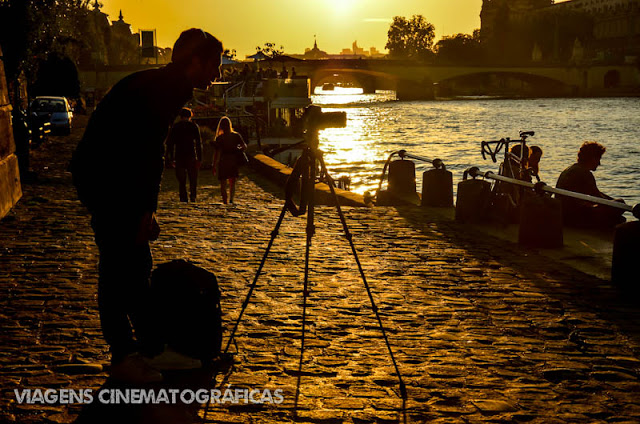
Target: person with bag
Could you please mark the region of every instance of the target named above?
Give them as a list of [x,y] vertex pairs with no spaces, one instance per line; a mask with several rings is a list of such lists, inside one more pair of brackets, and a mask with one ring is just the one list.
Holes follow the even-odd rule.
[[[248,159],[245,152],[247,147],[241,135],[233,130],[232,124],[229,118],[225,116],[220,119],[217,127],[216,138],[214,143],[215,153],[213,170],[213,174],[217,176],[220,182],[222,199],[223,203],[234,202],[235,188],[236,181],[239,176],[239,167],[248,164]],[[229,184],[229,194],[227,197],[227,180]]]
[[[98,104],[73,155],[70,168],[79,199],[91,214],[91,223],[99,253],[98,304],[103,335],[111,350],[111,377],[117,380],[132,383],[146,383],[162,381],[163,375],[146,361],[145,357],[166,356],[158,342],[158,330],[152,318],[152,303],[150,291],[150,276],[152,265],[150,242],[158,238],[160,231],[156,216],[163,166],[164,144],[170,125],[184,105],[192,97],[194,88],[206,89],[220,74],[223,47],[221,42],[210,34],[193,27],[181,33],[173,48],[171,62],[164,67],[136,72],[119,81]],[[195,366],[199,361],[193,360],[185,366]]]

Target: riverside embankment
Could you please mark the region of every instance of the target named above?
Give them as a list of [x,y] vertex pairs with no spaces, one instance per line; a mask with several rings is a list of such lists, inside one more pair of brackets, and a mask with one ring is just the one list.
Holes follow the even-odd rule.
[[[416,207],[343,208],[407,387],[408,398],[404,406],[397,393],[397,380],[334,208],[318,206],[311,258],[309,321],[297,421],[312,423],[426,422],[519,422],[552,423],[638,422],[640,418],[640,308],[637,301],[621,299],[607,281],[590,276],[530,250],[486,236]],[[97,257],[87,214],[76,198],[65,166],[82,129],[67,137],[55,137],[33,154],[33,166],[40,176],[38,183],[25,186],[23,198],[0,226],[0,386],[2,390],[0,422],[70,422],[91,412],[84,405],[18,405],[13,389],[99,389],[107,378],[108,349],[101,336],[96,297]],[[160,197],[159,217],[163,232],[153,247],[155,263],[185,257],[218,274],[226,326],[236,318],[282,207],[281,192],[248,169],[239,181],[236,205],[221,205],[218,184],[206,170],[201,174],[198,204],[179,204],[174,175],[168,170]],[[204,419],[214,423],[241,422],[279,423],[292,421],[300,346],[302,289],[306,219],[287,216],[238,332],[236,364],[217,377],[217,386],[283,390],[284,402],[279,405],[212,405]],[[130,408],[114,407],[102,412],[112,422],[197,422],[198,408],[136,405]]]

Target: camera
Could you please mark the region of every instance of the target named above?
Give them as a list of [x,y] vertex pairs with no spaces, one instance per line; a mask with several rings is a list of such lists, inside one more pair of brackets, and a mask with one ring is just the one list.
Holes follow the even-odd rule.
[[323,112],[320,106],[311,105],[306,108],[303,116],[304,126],[306,130],[317,131],[329,128],[345,128],[347,121],[346,112]]

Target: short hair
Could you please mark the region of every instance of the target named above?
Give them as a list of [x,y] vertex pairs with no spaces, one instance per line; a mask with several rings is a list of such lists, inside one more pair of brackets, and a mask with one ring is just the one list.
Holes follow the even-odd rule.
[[606,149],[603,145],[597,142],[591,141],[585,141],[580,148],[578,154],[578,162],[583,162],[592,158],[600,158],[605,153]]
[[[521,144],[517,144],[511,148],[510,152],[519,158],[520,158],[522,150],[522,146]],[[529,150],[528,146],[524,145],[524,151],[523,160],[527,160],[529,156]]]
[[530,147],[530,155],[532,155],[537,153],[541,154],[539,155],[541,156],[543,152],[541,148],[538,146],[535,145]]
[[182,32],[178,39],[174,44],[171,59],[173,63],[180,64],[188,64],[193,57],[198,57],[202,63],[206,63],[211,57],[219,55],[223,52],[223,45],[219,40],[209,33],[197,28],[192,28]]
[[193,116],[191,109],[185,107],[180,110],[179,115],[180,118],[189,118]]

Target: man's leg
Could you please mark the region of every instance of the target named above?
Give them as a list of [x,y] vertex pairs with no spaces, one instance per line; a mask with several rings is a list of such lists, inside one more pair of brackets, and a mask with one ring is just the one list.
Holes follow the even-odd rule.
[[188,167],[188,171],[190,191],[190,201],[195,203],[197,194],[197,188],[198,170],[194,163]]
[[230,178],[229,197],[230,202],[232,203],[234,202],[235,188],[236,178],[232,178],[234,177]]
[[220,180],[220,184],[221,190],[222,200],[224,204],[227,204],[227,180]]
[[111,346],[113,363],[117,363],[127,355],[142,349],[155,353],[158,348],[152,325],[149,284],[149,278],[152,265],[149,243],[136,244],[135,239],[139,218],[129,218],[117,220],[107,216],[101,219],[94,217],[92,221],[100,254],[99,271],[98,302],[103,333],[106,341]]
[[176,175],[179,185],[179,196],[181,202],[186,202],[188,201],[186,185],[187,171],[186,167],[180,165],[176,165],[175,171]]

